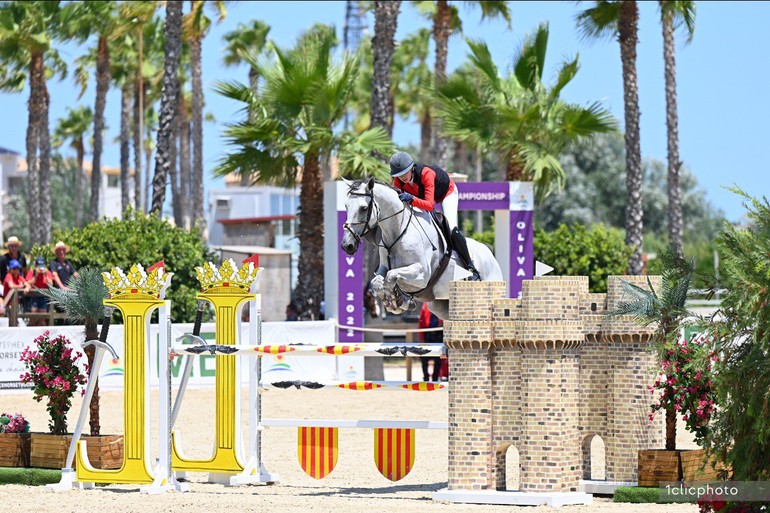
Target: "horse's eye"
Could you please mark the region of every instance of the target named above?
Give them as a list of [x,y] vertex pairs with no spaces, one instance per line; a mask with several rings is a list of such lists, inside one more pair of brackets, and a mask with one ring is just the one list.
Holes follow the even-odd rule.
[[368,205],[363,205],[358,209],[361,211],[366,211],[368,209]]

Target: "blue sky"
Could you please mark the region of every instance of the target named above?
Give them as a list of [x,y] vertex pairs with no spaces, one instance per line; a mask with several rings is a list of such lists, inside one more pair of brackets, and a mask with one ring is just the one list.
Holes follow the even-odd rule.
[[[677,70],[681,158],[696,176],[711,202],[724,211],[729,219],[737,222],[744,213],[739,197],[721,187],[735,183],[756,197],[769,194],[766,153],[761,150],[770,140],[770,102],[766,101],[768,78],[767,53],[770,48],[770,3],[743,2],[698,2],[697,27],[692,43],[685,46],[682,34],[677,34]],[[552,78],[560,61],[579,52],[581,68],[576,78],[563,92],[564,99],[584,105],[598,100],[623,122],[623,94],[619,49],[616,41],[582,41],[575,27],[574,16],[585,6],[570,2],[511,2],[512,22],[510,30],[503,21],[481,21],[478,10],[460,5],[465,37],[486,40],[500,69],[505,70],[524,34],[535,29],[540,22],[549,22],[550,36],[546,74]],[[203,46],[203,76],[206,89],[206,111],[213,114],[217,122],[204,124],[204,160],[207,171],[213,167],[226,149],[221,133],[223,124],[236,119],[238,106],[210,91],[214,81],[225,79],[246,80],[247,68],[226,68],[221,64],[222,36],[241,23],[258,17],[273,27],[269,36],[281,46],[290,46],[301,31],[318,22],[334,24],[341,39],[346,2],[230,2],[226,20],[213,27]],[[641,143],[643,156],[666,160],[665,105],[661,33],[656,2],[641,2],[638,65],[641,118]],[[24,154],[27,90],[18,96],[0,92],[0,105],[6,121],[0,125],[0,145]],[[108,97],[105,164],[118,167],[119,147],[114,141],[119,133],[119,92],[112,90]],[[69,76],[64,82],[50,82],[52,128],[69,106],[76,106],[78,90]],[[397,39],[427,24],[407,2],[403,3],[398,26]],[[397,119],[393,139],[403,145],[419,142],[419,127],[414,123]],[[449,46],[449,70],[454,69],[464,61],[468,49],[462,38],[454,35]],[[83,50],[69,45],[63,49],[62,57],[69,62]],[[94,91],[93,82],[80,102],[93,106]],[[206,189],[224,186],[222,181],[206,178]]]

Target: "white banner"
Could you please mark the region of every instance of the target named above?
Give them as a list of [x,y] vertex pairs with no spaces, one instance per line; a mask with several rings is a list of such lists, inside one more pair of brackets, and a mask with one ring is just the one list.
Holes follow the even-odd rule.
[[[304,357],[277,355],[262,357],[262,380],[272,382],[291,380],[326,381],[348,380],[352,381],[364,379],[364,357],[348,356],[335,357],[329,356],[320,357],[308,356]],[[24,349],[32,345],[35,338],[48,330],[52,338],[61,333],[69,338],[76,350],[82,351],[80,344],[84,339],[84,326],[58,326],[54,327],[0,328],[0,389],[32,388],[20,382],[20,375],[26,371],[19,359]],[[323,321],[293,322],[263,322],[262,327],[262,344],[301,344],[328,345],[336,342],[335,321]],[[99,382],[101,388],[119,389],[123,387],[124,366],[120,358],[116,360],[106,353],[100,369]],[[189,386],[214,386],[215,356],[203,354],[195,356]],[[152,324],[150,328],[150,385],[158,385],[158,358],[159,336],[158,325]],[[215,323],[202,324],[201,337],[212,343],[228,343],[249,344],[248,323],[241,324],[239,341],[215,341]],[[123,325],[112,325],[106,340],[115,350],[119,357],[123,355]],[[184,366],[184,357],[176,357],[172,363],[172,382],[178,383]],[[191,333],[193,324],[172,324],[172,341],[186,333]],[[248,372],[241,372],[241,380],[244,385],[248,383]],[[84,370],[86,361],[84,355],[78,365]]]

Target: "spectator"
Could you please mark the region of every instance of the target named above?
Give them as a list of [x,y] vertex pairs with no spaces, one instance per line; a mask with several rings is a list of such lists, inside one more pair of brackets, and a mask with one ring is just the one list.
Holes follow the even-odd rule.
[[3,283],[4,291],[4,299],[3,303],[7,304],[12,290],[18,290],[18,293],[24,293],[30,291],[30,286],[21,274],[22,267],[20,261],[16,259],[11,259],[8,264],[8,273],[5,278]]
[[22,253],[20,249],[23,243],[16,236],[12,236],[6,241],[5,246],[8,250],[0,259],[0,282],[4,282],[5,278],[8,273],[8,265],[11,260],[15,259],[19,261],[21,265],[21,271],[22,275],[25,275],[27,270],[27,263],[26,256]]
[[[46,267],[46,262],[45,257],[39,256],[36,260],[34,269],[27,272],[26,279],[27,282],[38,289],[47,289],[53,287],[53,278],[52,274]],[[32,313],[47,313],[49,309],[49,303],[47,298],[41,295],[31,297],[29,302]],[[34,325],[42,326],[46,325],[45,319],[32,319],[29,325],[36,326]]]
[[52,261],[49,267],[52,274],[53,280],[56,287],[64,290],[68,290],[68,285],[71,277],[78,276],[72,263],[66,259],[66,254],[70,251],[70,247],[62,241],[58,241],[54,246],[53,251],[56,256],[56,260]]
[[298,321],[299,319],[298,311],[296,307],[293,302],[292,302],[287,305],[285,313],[286,313],[286,321]]
[[[423,381],[432,381],[436,382],[440,380],[441,361],[441,357],[422,357],[421,361],[423,373]],[[428,308],[427,303],[423,303],[418,322],[419,329],[441,327],[444,323],[434,314]],[[420,341],[427,342],[443,342],[443,331],[433,331],[429,332],[419,333]],[[429,362],[433,361],[432,377],[429,371]]]

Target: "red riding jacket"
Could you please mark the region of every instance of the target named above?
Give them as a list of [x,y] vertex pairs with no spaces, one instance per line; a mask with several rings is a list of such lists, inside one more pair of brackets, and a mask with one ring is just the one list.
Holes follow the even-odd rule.
[[420,164],[416,164],[413,171],[413,181],[410,183],[405,183],[399,178],[394,178],[393,185],[400,190],[410,193],[415,197],[411,205],[426,211],[432,211],[436,203],[441,203],[446,196],[454,191],[455,185],[453,181],[444,170],[436,166],[433,168]]

